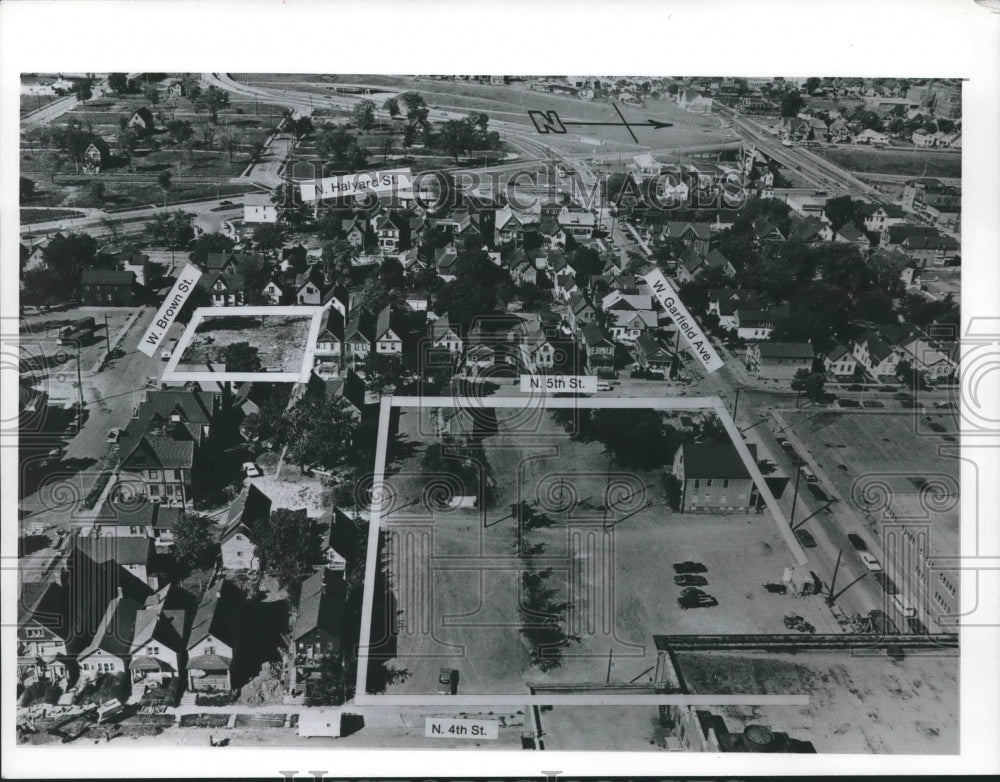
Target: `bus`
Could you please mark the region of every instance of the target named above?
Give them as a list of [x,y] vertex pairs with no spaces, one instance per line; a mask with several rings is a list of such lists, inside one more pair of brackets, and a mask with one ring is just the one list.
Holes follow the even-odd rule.
[[58,335],[57,344],[64,345],[77,343],[81,344],[89,342],[93,335],[96,329],[96,324],[95,320],[92,316],[79,319],[61,328]]

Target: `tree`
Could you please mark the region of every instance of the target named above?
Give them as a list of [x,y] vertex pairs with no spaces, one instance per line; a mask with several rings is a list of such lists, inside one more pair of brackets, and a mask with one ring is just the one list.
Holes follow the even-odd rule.
[[225,346],[222,351],[222,358],[228,372],[255,372],[260,370],[261,362],[256,349],[246,341],[238,341]]
[[952,133],[955,130],[956,126],[955,122],[947,118],[941,117],[937,119],[937,127],[940,132],[948,134]]
[[823,373],[814,373],[810,370],[804,368],[797,371],[791,382],[791,388],[796,391],[804,393],[809,400],[816,401],[821,401],[824,395],[824,389],[825,379]]
[[74,92],[78,100],[82,102],[89,100],[92,96],[92,81],[88,77],[75,82],[74,87]]
[[157,181],[162,190],[166,191],[170,189],[172,182],[172,173],[166,170],[160,172],[157,177]]
[[253,241],[259,249],[266,251],[275,250],[283,245],[283,228],[278,223],[262,223],[255,228],[252,235]]
[[118,94],[123,94],[128,92],[128,81],[126,73],[119,73],[110,73],[108,77],[108,88]]
[[21,275],[22,291],[22,302],[29,304],[40,304],[49,305],[56,301],[64,300],[73,296],[76,291],[76,286],[70,278],[58,274],[48,267],[43,265],[24,270]]
[[423,96],[413,90],[399,94],[398,99],[402,102],[405,107],[408,119],[412,120],[417,119],[422,121],[426,119],[428,111]]
[[396,118],[400,113],[399,103],[396,98],[390,97],[384,102],[383,107],[384,110],[389,113],[390,117]]
[[790,91],[785,93],[781,99],[781,117],[795,117],[804,105],[804,100],[798,92]]
[[387,162],[388,155],[392,152],[393,146],[392,138],[388,136],[382,140],[380,144],[380,150],[383,155],[383,163]]
[[358,129],[363,132],[368,130],[375,125],[375,113],[376,105],[370,100],[361,100],[353,109],[353,117]]
[[303,468],[314,464],[330,469],[345,465],[353,458],[352,452],[357,423],[343,398],[331,403],[308,395],[300,401],[284,417],[277,439],[288,446],[286,456],[289,461]]
[[118,132],[116,137],[119,154],[126,159],[130,159],[138,145],[139,139],[138,133],[133,128],[125,127]]
[[106,187],[105,183],[99,180],[94,180],[90,186],[90,194],[93,201],[98,204],[102,203],[106,196]]
[[405,385],[411,378],[411,374],[400,355],[388,355],[372,352],[366,357],[363,367],[367,389],[380,397],[390,388],[397,391]]
[[350,275],[354,262],[358,256],[358,249],[345,239],[338,239],[334,241],[326,243],[323,247],[320,261],[326,274],[332,279],[339,280],[346,280]]
[[190,247],[191,251],[189,257],[196,266],[205,266],[209,254],[226,253],[230,251],[234,244],[232,240],[222,234],[213,232],[201,234],[191,242]]
[[46,267],[75,289],[79,282],[82,271],[85,267],[92,265],[97,249],[97,242],[91,235],[74,233],[67,235],[58,234],[51,239],[42,251],[42,257]]
[[145,232],[152,243],[172,249],[183,249],[187,247],[194,237],[194,231],[192,223],[192,216],[179,210],[170,213],[158,212],[145,225]]
[[318,679],[311,683],[305,701],[306,706],[326,706],[343,704],[347,698],[348,689],[356,679],[354,670],[346,665],[344,656],[342,651],[338,650],[324,656],[320,663],[317,671]]
[[229,105],[229,93],[211,84],[205,91],[199,91],[197,95],[191,97],[192,103],[196,112],[209,114],[213,124],[217,124],[219,111]]
[[212,535],[212,521],[207,517],[199,514],[183,512],[175,523],[173,530],[174,539],[173,550],[173,556],[177,563],[187,570],[192,570],[196,568],[210,566],[216,550],[216,545]]
[[28,199],[34,196],[35,192],[35,183],[32,179],[22,176],[21,175],[19,182],[19,195],[22,200]]
[[805,89],[807,94],[811,94],[819,87],[821,83],[821,79],[817,77],[810,77],[806,79],[805,85]]
[[186,142],[192,138],[194,134],[194,130],[191,123],[186,120],[172,120],[166,124],[168,132],[171,138],[175,143],[182,144]]
[[245,301],[250,305],[259,305],[267,303],[264,296],[263,290],[273,275],[273,269],[270,262],[259,254],[246,254],[241,257],[237,265],[237,269],[244,282],[243,292]]
[[143,93],[145,100],[150,104],[154,106],[158,104],[160,99],[159,90],[155,84],[148,84]]
[[296,136],[301,138],[310,134],[314,131],[314,125],[311,117],[307,115],[303,115],[293,120],[293,126]]
[[438,289],[434,296],[434,311],[440,314],[447,313],[452,322],[464,330],[468,329],[477,317],[495,312],[497,307],[497,290],[511,281],[506,271],[492,263],[486,254],[480,251],[475,253],[460,253],[455,265],[456,279],[446,283]]
[[273,511],[255,526],[256,552],[261,564],[261,569],[274,574],[282,588],[311,575],[315,567],[323,562],[319,533],[315,524],[306,514],[305,510],[295,510],[280,508]]
[[865,215],[864,205],[862,201],[857,201],[846,195],[829,199],[824,206],[824,213],[830,222],[831,228],[836,231],[846,224],[860,225]]

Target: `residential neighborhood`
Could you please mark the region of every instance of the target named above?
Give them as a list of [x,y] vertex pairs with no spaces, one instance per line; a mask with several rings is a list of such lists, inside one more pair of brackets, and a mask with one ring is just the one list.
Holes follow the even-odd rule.
[[[928,78],[263,74],[152,73],[22,74],[20,244],[18,738],[23,744],[103,740],[112,747],[195,744],[286,747],[471,748],[480,742],[433,739],[434,724],[479,720],[505,749],[908,754],[958,752],[958,474],[962,244],[962,82]],[[746,693],[813,697],[800,712],[767,705],[695,706],[657,696]],[[608,697],[619,728],[594,715]],[[77,100],[38,115],[67,92]]]

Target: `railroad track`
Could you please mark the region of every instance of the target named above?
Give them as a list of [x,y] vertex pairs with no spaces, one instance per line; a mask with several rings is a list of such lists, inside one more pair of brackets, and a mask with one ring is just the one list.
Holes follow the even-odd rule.
[[916,650],[953,649],[958,647],[958,634],[944,633],[920,635],[889,634],[883,635],[860,633],[842,633],[838,634],[759,634],[735,635],[654,635],[654,643],[659,651],[673,652],[702,650],[795,651],[847,649],[854,650],[878,650],[893,649]]

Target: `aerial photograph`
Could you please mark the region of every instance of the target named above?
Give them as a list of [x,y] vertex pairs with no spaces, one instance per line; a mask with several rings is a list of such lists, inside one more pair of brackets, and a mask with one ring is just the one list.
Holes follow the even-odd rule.
[[930,755],[960,755],[960,350],[963,88],[961,79],[797,76],[104,72],[20,73],[19,203],[18,432],[17,565],[16,664],[16,741],[41,753],[59,748],[213,747]]

